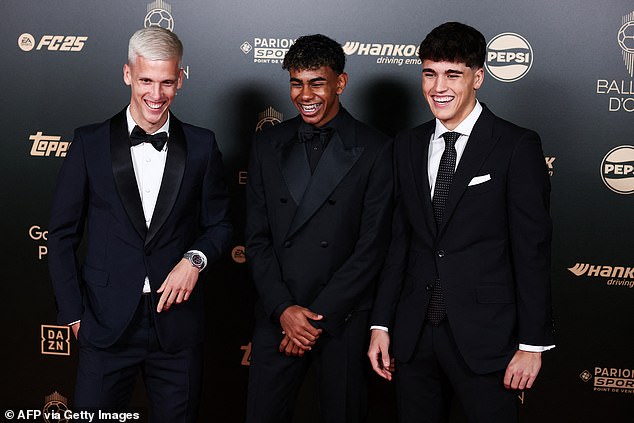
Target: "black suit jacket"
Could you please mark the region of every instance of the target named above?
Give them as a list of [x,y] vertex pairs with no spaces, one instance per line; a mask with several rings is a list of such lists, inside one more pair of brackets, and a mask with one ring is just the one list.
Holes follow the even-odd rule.
[[[167,158],[159,195],[150,226],[146,228],[141,202],[132,162],[125,110],[107,121],[77,129],[71,147],[59,174],[49,225],[49,267],[58,306],[60,325],[81,320],[80,338],[97,347],[105,348],[115,343],[130,322],[139,302],[145,277],[149,277],[154,305],[160,297],[156,291],[187,250],[194,249],[202,251],[210,263],[214,262],[227,247],[232,232],[228,217],[228,198],[224,182],[221,157],[212,131],[183,123],[171,115]],[[172,306],[170,310],[156,315],[156,325],[160,343],[167,351],[175,351],[201,342],[203,334],[203,293],[201,287],[197,287],[186,302]],[[82,238],[86,246],[86,258],[81,264],[76,253]]]
[[[397,203],[393,226],[393,237],[378,292],[372,319],[373,324],[388,326],[393,334],[393,350],[397,360],[406,361],[411,357],[420,335],[435,278],[440,278],[447,310],[448,321],[460,352],[474,372],[484,373],[505,368],[520,343],[535,345],[553,344],[550,290],[550,260],[551,220],[549,214],[550,185],[539,137],[535,132],[521,128],[495,116],[485,106],[474,127],[455,173],[446,206],[443,224],[437,229],[433,213],[427,169],[429,143],[435,128],[434,120],[397,135],[394,153],[397,172]],[[469,186],[474,177],[490,175],[490,180]]]
[[342,108],[337,117],[336,129],[312,176],[304,145],[297,142],[297,132],[302,118],[297,117],[261,132],[254,140],[248,172],[247,196],[246,255],[259,297],[258,316],[276,320],[285,307],[297,303],[325,316],[318,324],[333,334],[342,326],[352,312],[369,309],[372,303],[375,280],[388,245],[392,203],[392,161],[391,140],[356,120]]

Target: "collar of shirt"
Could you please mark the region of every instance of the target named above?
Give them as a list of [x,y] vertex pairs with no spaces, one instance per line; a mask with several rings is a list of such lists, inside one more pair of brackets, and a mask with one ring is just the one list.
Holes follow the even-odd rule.
[[[130,110],[130,106],[128,105],[126,112],[127,128],[129,136],[132,131],[137,124],[134,120],[131,114]],[[169,135],[170,113],[168,112],[167,119],[163,126],[156,131],[151,135],[161,132],[166,132],[169,138]]]
[[[428,177],[432,199],[434,191],[436,178],[441,158],[445,145],[442,134],[449,131],[437,118],[435,130],[431,137],[428,152]],[[476,104],[474,108],[469,114],[453,131],[462,134],[455,143],[456,155],[456,169],[464,151],[470,135],[477,120],[481,114],[482,110],[481,104],[476,99]]]
[[[464,136],[469,137],[483,109],[480,103],[476,99],[476,103],[474,108],[468,115],[453,131],[454,132],[457,132]],[[433,135],[432,141],[436,141],[442,138],[442,134],[446,132],[452,132],[446,128],[437,118],[436,121],[435,131]]]

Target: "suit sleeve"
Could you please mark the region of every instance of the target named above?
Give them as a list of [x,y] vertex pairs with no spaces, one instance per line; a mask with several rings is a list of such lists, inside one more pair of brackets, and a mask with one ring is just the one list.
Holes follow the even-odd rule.
[[248,178],[246,190],[246,204],[247,208],[245,234],[246,238],[246,249],[247,261],[260,301],[266,314],[276,321],[279,316],[286,307],[293,305],[295,301],[283,280],[275,249],[269,222],[264,183],[262,175],[262,167],[258,144],[265,141],[259,137],[254,137],[248,170]]
[[394,180],[394,211],[391,224],[391,238],[384,265],[382,269],[377,287],[376,295],[370,321],[371,325],[387,327],[390,331],[393,324],[393,318],[401,290],[409,245],[410,228],[403,203],[398,165],[399,148],[402,144],[397,136],[394,146],[394,162],[393,166]]
[[374,283],[383,263],[388,245],[390,234],[390,226],[393,204],[392,200],[393,188],[392,153],[392,141],[385,143],[377,154],[366,185],[358,240],[351,255],[337,271],[308,308],[323,315],[324,319],[317,323],[331,333],[342,325],[361,297],[366,294],[368,289],[374,289]]
[[51,211],[51,218],[49,224],[48,249],[48,257],[49,271],[55,293],[58,311],[58,324],[67,324],[80,320],[83,313],[82,291],[79,274],[79,264],[76,253],[83,234],[88,200],[88,185],[83,142],[80,133],[76,131],[70,148],[58,176]]
[[509,232],[516,289],[518,313],[518,334],[520,343],[532,345],[550,345],[554,343],[553,334],[550,282],[550,267],[552,224],[549,211],[550,184],[539,137],[534,131],[526,131],[512,154],[507,185],[509,228]]
[[229,217],[230,203],[226,185],[224,181],[224,169],[221,153],[218,148],[214,135],[211,133],[211,147],[202,183],[202,194],[200,208],[200,226],[203,232],[190,247],[189,250],[198,250],[204,253],[209,264],[217,260],[229,246],[232,234],[232,225]]

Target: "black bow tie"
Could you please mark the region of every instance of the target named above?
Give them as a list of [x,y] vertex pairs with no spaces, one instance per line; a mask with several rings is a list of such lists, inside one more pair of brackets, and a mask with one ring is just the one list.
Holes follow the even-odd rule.
[[143,129],[136,125],[132,131],[130,137],[131,145],[135,146],[145,142],[152,144],[154,148],[158,151],[162,151],[164,147],[168,140],[168,136],[166,132],[161,132],[151,135],[147,134]]
[[312,126],[304,125],[299,128],[298,134],[298,139],[300,143],[311,142],[316,136],[322,143],[323,146],[328,142],[334,131],[334,128],[330,127],[322,127],[318,128]]

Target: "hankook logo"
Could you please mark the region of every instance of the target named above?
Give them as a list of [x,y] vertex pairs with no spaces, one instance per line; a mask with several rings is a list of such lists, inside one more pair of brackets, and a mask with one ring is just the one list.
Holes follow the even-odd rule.
[[601,174],[604,184],[611,190],[619,194],[630,194],[634,193],[634,146],[623,145],[613,149],[605,155],[601,164]]
[[344,53],[347,55],[372,56],[377,57],[376,64],[394,64],[398,66],[407,65],[420,65],[422,61],[418,58],[419,46],[412,44],[369,43],[363,43],[356,41],[347,41],[343,46]]
[[144,19],[144,27],[147,28],[151,26],[156,26],[164,28],[172,32],[174,28],[174,19],[171,13],[171,5],[162,0],[155,0],[155,1],[147,5],[147,13]]
[[485,67],[492,77],[503,82],[514,82],[524,77],[529,71],[533,62],[533,51],[531,46],[527,40],[519,34],[509,32],[497,35],[490,40],[487,46],[487,53]]
[[602,278],[608,278],[605,282],[607,286],[619,286],[631,288],[634,288],[634,267],[619,266],[599,265],[584,263],[576,263],[575,266],[567,269],[577,277]]

